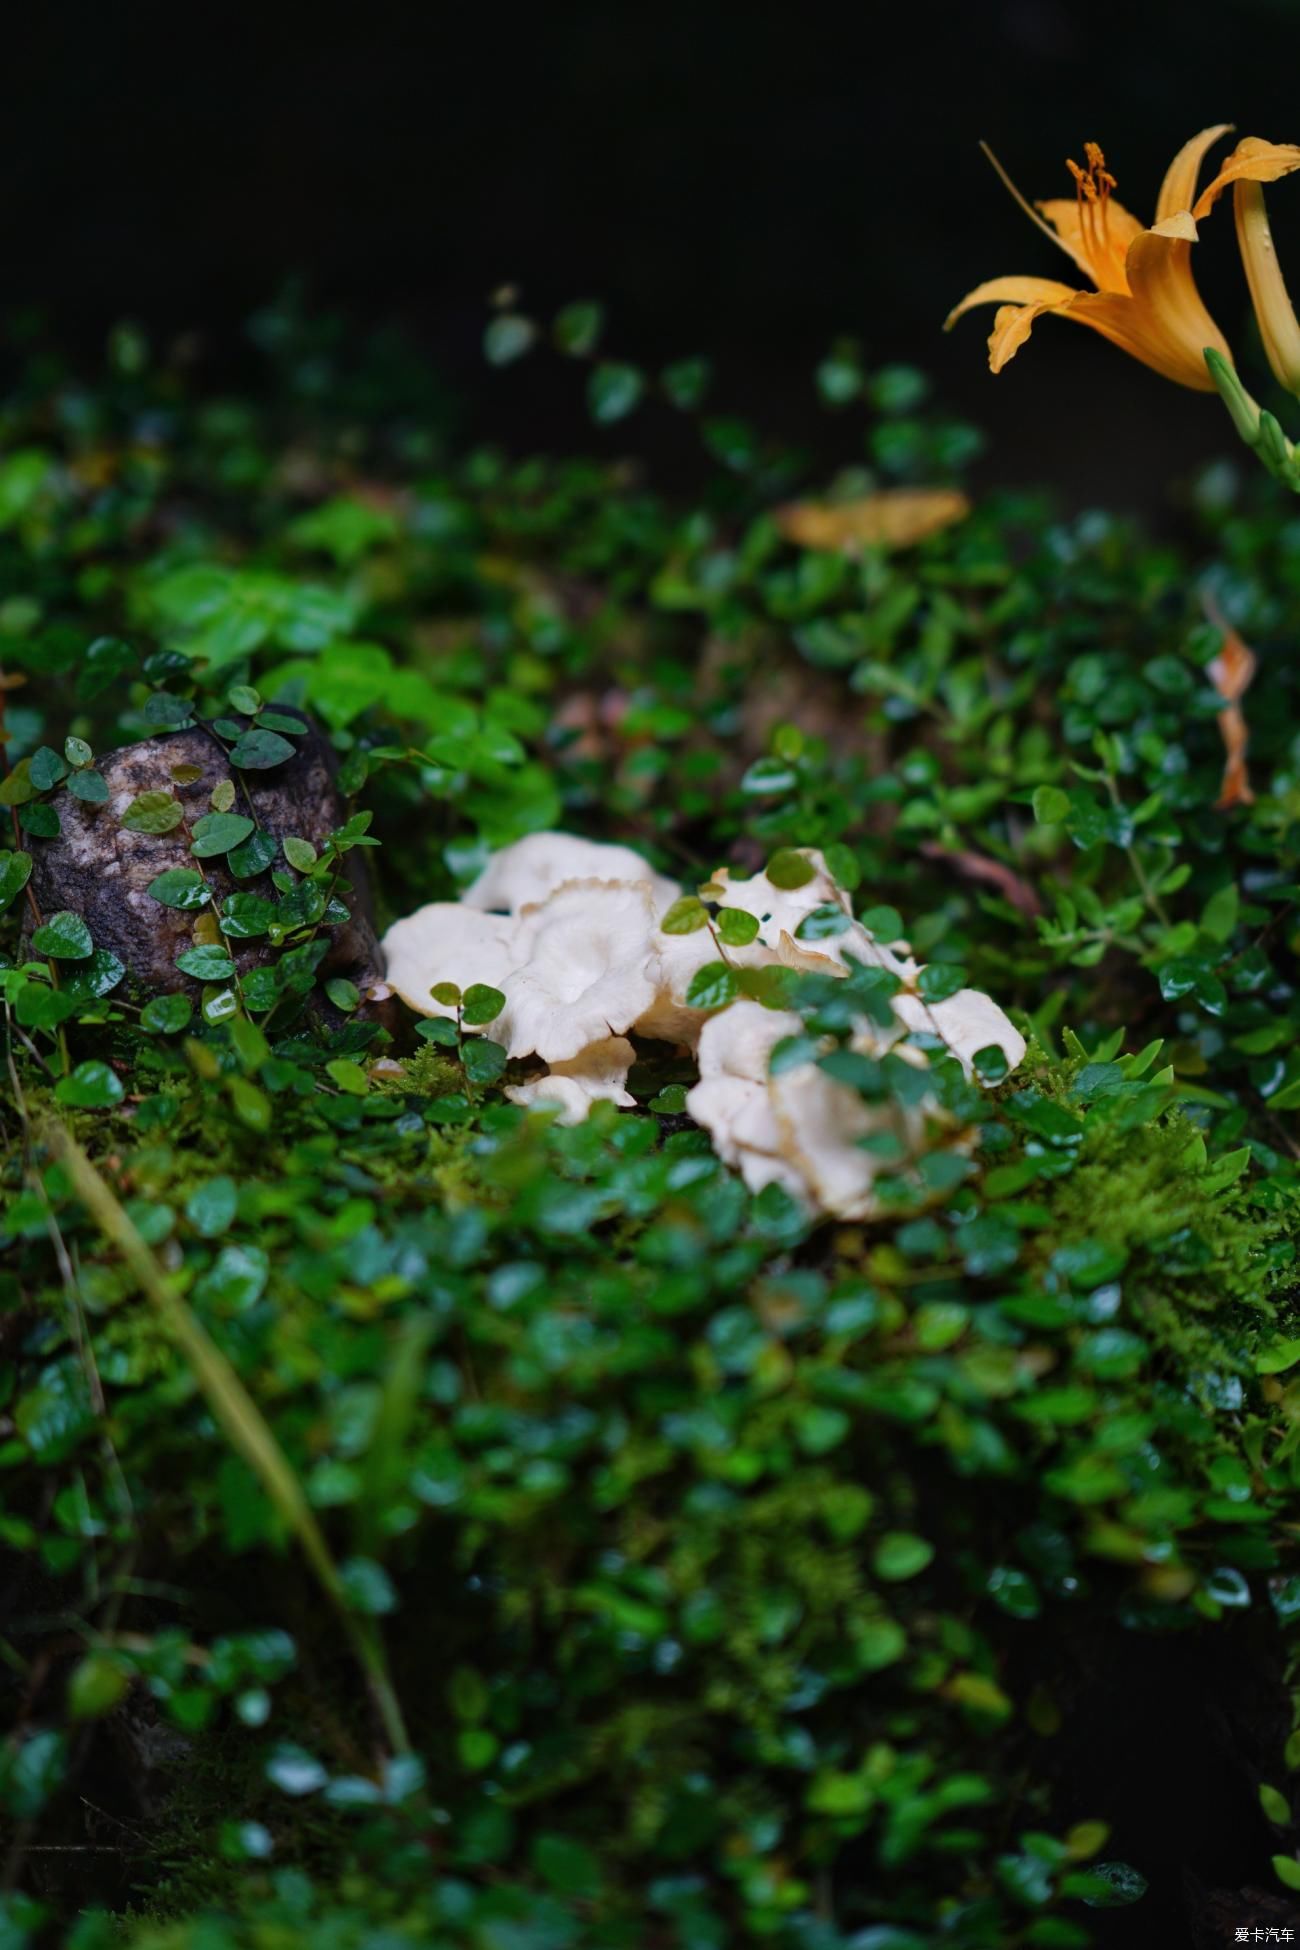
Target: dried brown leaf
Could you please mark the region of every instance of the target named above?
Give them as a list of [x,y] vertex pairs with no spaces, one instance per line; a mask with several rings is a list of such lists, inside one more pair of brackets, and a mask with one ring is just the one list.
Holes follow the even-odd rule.
[[1217,716],[1225,750],[1225,763],[1217,809],[1226,810],[1238,805],[1253,803],[1254,795],[1250,785],[1246,759],[1249,740],[1249,729],[1240,701],[1253,680],[1257,667],[1257,657],[1208,598],[1205,608],[1210,621],[1223,631],[1224,640],[1220,652],[1207,667],[1207,671],[1226,707]]

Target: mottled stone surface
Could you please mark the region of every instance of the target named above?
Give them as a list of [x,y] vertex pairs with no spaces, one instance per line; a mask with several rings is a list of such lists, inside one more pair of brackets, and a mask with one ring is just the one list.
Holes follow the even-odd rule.
[[[134,832],[122,826],[122,816],[135,797],[147,791],[173,791],[184,809],[187,827],[211,809],[211,791],[232,773],[216,740],[197,728],[145,740],[99,757],[96,762],[109,788],[109,802],[95,807],[60,791],[56,800],[63,832],[56,840],[30,842],[33,859],[32,885],[43,914],[69,909],[84,916],[97,947],[113,951],[134,978],[154,988],[183,988],[189,980],[175,968],[176,957],[192,944],[196,914],[169,909],[148,895],[148,885],[167,868],[196,868],[184,825],[163,836]],[[330,831],[342,824],[347,814],[334,782],[332,754],[315,729],[300,741],[296,756],[270,771],[245,774],[259,824],[275,838],[302,837],[320,848]],[[362,850],[348,854],[350,922],[336,929],[322,971],[349,977],[364,991],[382,978],[383,960],[371,921]],[[217,903],[234,891],[273,893],[267,876],[237,882],[220,856],[201,862]],[[268,948],[264,939],[226,942],[241,974],[263,960]],[[172,768],[198,767],[200,776],[188,785],[174,782]],[[242,792],[238,792],[232,812],[248,812]]]

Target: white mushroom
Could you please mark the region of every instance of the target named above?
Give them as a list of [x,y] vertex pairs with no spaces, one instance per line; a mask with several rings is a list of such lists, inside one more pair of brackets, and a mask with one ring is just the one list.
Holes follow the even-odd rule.
[[[743,909],[759,922],[759,934],[753,947],[731,952],[742,965],[759,944],[776,951],[789,966],[834,972],[828,963],[843,971],[846,953],[862,964],[884,968],[906,980],[915,975],[916,965],[906,954],[906,943],[884,944],[854,919],[848,897],[827,869],[823,855],[815,849],[799,849],[813,870],[812,877],[796,888],[777,887],[764,872],[745,880],[735,880],[726,868],[714,873],[705,890],[705,898],[714,897],[723,907]],[[842,911],[847,924],[840,932],[804,942],[798,935],[799,926],[818,909],[831,906]]]
[[520,962],[501,984],[508,1001],[493,1033],[514,1058],[536,1053],[549,1063],[572,1060],[591,1044],[632,1029],[657,1001],[661,983],[657,954],[658,920],[649,883],[574,881],[566,883],[537,906],[527,906],[517,918]]
[[[933,1097],[908,1105],[891,1096],[875,1104],[821,1069],[813,1058],[770,1072],[770,1054],[779,1040],[803,1032],[801,1018],[741,999],[707,1020],[699,1041],[700,1082],[687,1094],[686,1109],[708,1132],[719,1155],[741,1174],[752,1192],[776,1181],[808,1208],[857,1222],[872,1217],[882,1209],[875,1185],[880,1176],[923,1155],[930,1146],[930,1126],[946,1117]],[[987,997],[963,994],[961,1011],[948,1011],[944,1026],[955,1039],[954,1051],[965,1063],[975,1050],[996,1043],[1014,1064],[1025,1047],[1012,1025]],[[932,1014],[914,997],[903,997],[894,1029],[863,1020],[852,1038],[853,1051],[877,1057],[892,1048],[901,1060],[923,1070],[928,1064],[924,1051],[901,1041],[908,1029],[902,1014],[919,1006],[931,1031],[948,1005],[938,1004]]]
[[644,881],[650,883],[658,909],[663,912],[682,891],[674,881],[656,873],[640,855],[625,846],[597,843],[578,836],[558,832],[542,832],[529,835],[499,851],[461,897],[467,906],[514,914],[527,905],[540,903],[566,882],[577,880],[623,883]]
[[612,1037],[588,1046],[574,1059],[553,1065],[548,1075],[507,1089],[505,1095],[515,1102],[529,1107],[557,1103],[561,1106],[558,1122],[569,1125],[584,1120],[594,1101],[610,1101],[623,1108],[634,1108],[636,1101],[626,1089],[627,1075],[636,1055],[632,1045],[624,1038]]
[[700,1034],[698,1055],[700,1080],[685,1097],[686,1112],[709,1133],[718,1156],[740,1173],[752,1193],[775,1181],[793,1196],[806,1201],[807,1187],[797,1168],[783,1154],[782,1137],[769,1100],[768,1066],[775,1043],[802,1030],[801,1019],[789,1013],[770,1010],[743,998],[706,1020]]
[[[772,1011],[742,999],[710,1018],[701,1033],[699,1048],[700,1081],[686,1096],[686,1110],[707,1130],[720,1157],[740,1172],[751,1192],[776,1181],[805,1207],[852,1219],[868,1218],[876,1208],[872,1185],[887,1161],[861,1148],[860,1140],[882,1132],[898,1137],[901,1156],[910,1156],[923,1132],[924,1118],[889,1101],[878,1106],[865,1103],[855,1090],[829,1076],[810,1059],[770,1075],[770,1057],[778,1041],[803,1033],[802,1019],[792,1013]],[[889,1035],[864,1028],[857,1044],[876,1052],[890,1041]]]
[[900,994],[893,999],[894,1010],[909,1030],[938,1035],[961,1064],[968,1077],[972,1074],[974,1056],[982,1049],[996,1045],[1003,1053],[1010,1069],[1016,1068],[1025,1055],[1026,1041],[1000,1007],[986,993],[963,988],[942,1001],[927,1004],[916,994]]
[[[776,1182],[806,1205],[854,1220],[874,1214],[878,1175],[925,1152],[931,1122],[943,1116],[934,1097],[906,1106],[893,1096],[874,1104],[809,1060],[769,1075],[770,1053],[782,1038],[803,1033],[801,1019],[745,998],[714,1014],[685,1001],[695,972],[723,956],[741,969],[774,965],[844,975],[850,958],[899,977],[890,1027],[860,1019],[851,1044],[861,1054],[880,1055],[895,1045],[901,1059],[925,1068],[925,1050],[902,1041],[909,1031],[942,1040],[970,1075],[977,1051],[996,1045],[1014,1068],[1025,1056],[1024,1040],[992,998],[970,989],[929,1005],[914,990],[919,969],[903,942],[881,943],[857,920],[819,852],[804,850],[813,873],[800,888],[778,888],[765,873],[735,882],[724,868],[702,890],[703,898],[753,914],[759,929],[753,942],[721,951],[711,929],[667,935],[659,923],[680,890],[630,849],[544,832],[502,850],[458,904],[436,903],[393,925],[385,939],[389,983],[421,1014],[455,1013],[433,1001],[429,990],[438,982],[497,986],[507,1001],[490,1032],[514,1058],[539,1055],[550,1073],[507,1090],[519,1104],[558,1103],[562,1122],[579,1122],[596,1100],[634,1107],[625,1083],[634,1054],[627,1032],[699,1046],[699,1081],[686,1097],[687,1109],[754,1192]],[[813,911],[830,905],[846,916],[842,930],[803,942],[797,930]],[[895,1142],[863,1149],[874,1136]]]
[[513,919],[470,909],[456,903],[433,903],[392,924],[382,942],[389,984],[411,1008],[424,1015],[455,1015],[456,1010],[434,1002],[429,991],[436,983],[451,982],[463,989],[477,983],[500,988],[518,959],[518,925]]
[[[872,1217],[880,1209],[874,1188],[877,1177],[925,1150],[925,1113],[920,1108],[901,1104],[894,1097],[872,1104],[809,1061],[769,1079],[769,1097],[783,1152],[799,1171],[809,1205],[844,1219],[860,1220]],[[863,1139],[893,1140],[887,1152],[863,1148]],[[880,1047],[876,1036],[869,1032],[854,1041],[873,1051]],[[915,1059],[923,1066],[925,1057],[915,1051]]]

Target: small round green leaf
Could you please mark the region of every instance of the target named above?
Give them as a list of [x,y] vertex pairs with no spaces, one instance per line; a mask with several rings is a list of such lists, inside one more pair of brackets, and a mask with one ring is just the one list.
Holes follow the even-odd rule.
[[151,694],[144,704],[143,715],[146,721],[152,725],[172,729],[176,729],[191,722],[193,711],[192,702],[159,691]]
[[345,1562],[340,1568],[340,1580],[351,1604],[357,1611],[370,1616],[380,1616],[393,1612],[397,1606],[397,1594],[387,1572],[379,1563],[369,1558],[355,1557]]
[[1065,792],[1054,786],[1044,785],[1035,789],[1031,800],[1036,821],[1045,824],[1062,824],[1070,814],[1070,802]]
[[197,858],[215,857],[228,852],[248,839],[255,829],[253,820],[246,816],[227,812],[213,812],[198,819],[193,826],[191,852]]
[[62,993],[84,1001],[97,999],[111,992],[124,978],[125,968],[122,962],[108,950],[95,949],[89,958],[79,961],[63,975]]
[[739,992],[739,984],[736,971],[723,961],[713,961],[700,968],[692,977],[688,986],[685,1001],[690,1008],[713,1010],[726,1006],[734,1000]]
[[32,859],[30,854],[21,850],[14,851],[4,850],[0,852],[0,913],[13,903],[26,886],[32,870]]
[[108,1108],[120,1102],[125,1094],[123,1084],[107,1063],[99,1060],[89,1060],[78,1065],[70,1075],[62,1079],[55,1088],[55,1096],[60,1103],[77,1108]]
[[767,864],[766,875],[772,885],[785,890],[795,890],[809,883],[815,878],[816,868],[804,853],[792,848],[783,848],[774,854]]
[[192,1014],[192,1004],[189,997],[175,992],[152,997],[141,1012],[141,1025],[145,1030],[159,1034],[177,1033],[188,1025]]
[[576,301],[563,308],[553,321],[552,332],[555,345],[561,352],[574,357],[589,357],[595,350],[603,324],[603,313],[601,305],[594,301]]
[[490,321],[484,333],[484,354],[490,364],[500,366],[512,363],[526,353],[534,343],[537,335],[536,328],[532,321],[519,314],[503,314]]
[[69,767],[64,758],[50,747],[42,745],[33,753],[29,762],[29,776],[32,786],[38,791],[50,790],[68,775]]
[[62,829],[59,815],[53,804],[46,802],[35,802],[23,805],[19,814],[20,824],[24,832],[36,838],[49,839],[58,837]]
[[300,872],[307,873],[315,866],[317,859],[316,849],[312,843],[302,838],[289,836],[282,839],[281,844],[284,855],[289,864]]
[[759,931],[759,923],[756,917],[745,910],[722,907],[716,918],[716,927],[719,938],[727,947],[742,947],[754,941]]
[[93,950],[93,941],[87,924],[81,916],[70,911],[61,911],[52,915],[32,935],[32,946],[36,953],[57,960],[80,960],[89,957]]
[[172,831],[183,820],[183,809],[171,792],[156,790],[137,795],[122,816],[122,825],[129,830],[149,834],[160,835]]
[[150,883],[147,892],[163,905],[182,911],[193,911],[205,905],[209,898],[209,891],[201,875],[193,869],[173,868],[165,870]]
[[218,945],[199,945],[183,952],[177,959],[176,966],[182,972],[198,980],[206,982],[218,982],[227,980],[235,974],[235,964],[224,948]]
[[814,941],[832,938],[847,931],[851,924],[851,916],[835,902],[821,904],[802,920],[795,931],[796,938],[801,941]]
[[500,990],[485,984],[472,984],[463,994],[463,1022],[469,1026],[480,1026],[492,1021],[500,1014],[506,1003],[506,998]]
[[274,904],[262,896],[250,893],[236,893],[227,897],[221,907],[218,924],[222,932],[234,938],[253,938],[267,933],[276,919],[276,910]]
[[778,796],[793,790],[798,781],[798,775],[791,765],[776,756],[768,756],[759,759],[749,766],[741,780],[741,790],[756,796]]
[[504,1072],[507,1060],[505,1048],[487,1038],[472,1038],[465,1043],[462,1054],[462,1059],[465,1073],[473,1083],[489,1084],[495,1082]]
[[73,772],[68,779],[66,789],[74,797],[86,804],[104,804],[108,802],[109,792],[107,783],[101,774],[93,769],[81,769]]
[[937,1003],[948,999],[960,991],[967,984],[967,971],[958,964],[933,962],[922,968],[917,979],[917,991],[926,1003]]
[[275,860],[275,841],[265,831],[257,830],[241,845],[231,850],[226,859],[226,867],[236,879],[250,879],[268,870]]
[[902,940],[905,932],[902,918],[897,909],[888,905],[879,905],[868,910],[860,917],[863,927],[877,940],[886,944]]
[[223,1175],[211,1179],[192,1193],[185,1207],[186,1217],[203,1237],[216,1237],[228,1230],[236,1215],[238,1194],[235,1180]]
[[70,1675],[67,1688],[68,1711],[74,1719],[97,1719],[110,1712],[122,1701],[130,1686],[130,1675],[121,1662],[108,1653],[94,1652],[82,1659]]
[[934,1557],[934,1546],[924,1539],[912,1533],[895,1531],[886,1533],[879,1541],[873,1553],[872,1562],[876,1575],[889,1582],[901,1582],[916,1576],[927,1567]]
[[664,368],[660,374],[660,384],[669,402],[680,411],[692,411],[702,403],[710,382],[711,368],[708,360],[700,356],[678,361]]
[[534,1841],[531,1852],[533,1868],[543,1881],[562,1895],[590,1900],[598,1895],[602,1884],[602,1872],[599,1859],[592,1849],[574,1838],[557,1833],[541,1833]]
[[242,733],[229,753],[231,763],[241,769],[252,770],[270,769],[293,757],[296,748],[284,737],[273,730],[257,729]]
[[589,409],[598,424],[612,424],[624,418],[636,408],[644,394],[645,380],[641,371],[631,364],[607,362],[597,366],[590,376],[587,393]]
[[662,931],[671,934],[689,934],[705,927],[708,921],[708,913],[702,901],[697,896],[685,896],[672,903],[663,916],[660,923]]
[[338,1058],[328,1062],[325,1067],[328,1074],[340,1090],[350,1095],[363,1096],[368,1093],[369,1083],[365,1072],[359,1064],[350,1059]]

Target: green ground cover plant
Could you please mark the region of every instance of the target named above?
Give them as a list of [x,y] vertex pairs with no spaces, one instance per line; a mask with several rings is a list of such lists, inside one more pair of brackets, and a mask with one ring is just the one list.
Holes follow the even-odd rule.
[[[89,379],[35,348],[0,410],[0,649],[4,675],[4,1271],[0,1278],[4,1944],[226,1950],[438,1944],[449,1950],[900,1950],[1107,1943],[1116,1913],[1183,1901],[1184,1871],[1300,1890],[1292,1775],[1300,1767],[1297,1227],[1300,525],[1282,487],[1228,456],[1187,489],[1171,541],[1099,511],[1065,521],[1034,494],[987,494],[913,543],[807,546],[809,505],[858,531],[881,490],[962,488],[982,441],[934,404],[924,375],[834,346],[813,379],[846,457],[835,479],[719,408],[702,359],[648,375],[607,350],[598,307],[493,320],[488,358],[553,360],[554,384],[587,387],[597,458],[562,461],[461,447],[445,400],[392,340],[364,346],[286,303],[254,321],[259,375],[226,395],[125,327]],[[684,1111],[693,1066],[672,1046],[643,1043],[630,1082],[639,1106],[568,1127],[510,1104],[487,996],[477,1038],[375,1003],[327,959],[361,857],[381,923],[463,888],[499,846],[554,828],[629,845],[686,886],[818,847],[881,940],[907,935],[939,996],[970,981],[1014,1012],[1030,1053],[969,1079],[932,1049],[931,1086],[974,1136],[968,1154],[937,1143],[870,1224],[818,1220],[775,1186],[752,1197]],[[190,853],[148,896],[196,928],[167,986],[137,981],[77,911],[33,899],[80,809]],[[777,984],[829,1071],[873,1103],[911,1088],[905,1063],[866,1065],[847,1047],[862,983],[806,974]],[[104,755],[198,726],[224,774],[200,812],[177,787],[111,800]],[[334,752],[341,812],[328,836],[267,831],[264,795],[316,726]],[[685,415],[702,449],[699,491],[667,497],[628,459],[649,415]],[[1250,728],[1249,777],[1224,778],[1232,707]],[[1232,1861],[1205,1860],[1206,1782]],[[1230,704],[1225,669],[1257,655],[1253,686]]]

